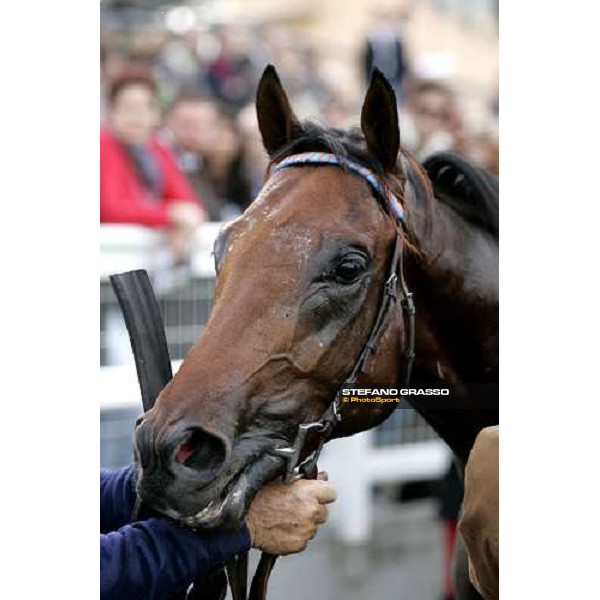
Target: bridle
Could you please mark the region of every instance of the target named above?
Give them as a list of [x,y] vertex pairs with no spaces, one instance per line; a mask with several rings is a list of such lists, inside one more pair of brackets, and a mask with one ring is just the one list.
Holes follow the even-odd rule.
[[[347,158],[328,153],[310,152],[288,156],[273,167],[274,173],[290,168],[305,165],[320,166],[337,166],[362,177],[381,200],[386,211],[393,219],[397,232],[385,279],[383,292],[375,319],[367,339],[342,387],[353,385],[365,370],[370,357],[375,354],[382,336],[387,327],[392,310],[397,305],[399,294],[404,326],[404,346],[402,354],[401,388],[406,388],[410,380],[415,354],[415,307],[412,294],[408,289],[404,275],[403,262],[404,241],[403,236],[406,226],[404,209],[396,197],[374,171]],[[332,436],[336,428],[344,420],[341,386],[331,403],[319,420],[299,425],[294,442],[291,446],[275,448],[272,453],[286,460],[284,481],[291,482],[299,478],[315,479],[318,473],[317,462],[324,445]],[[269,577],[277,557],[263,552],[251,585],[249,600],[265,600]],[[233,600],[246,600],[247,555],[228,563],[227,568],[232,590]],[[317,447],[307,457],[302,456],[309,441]]]

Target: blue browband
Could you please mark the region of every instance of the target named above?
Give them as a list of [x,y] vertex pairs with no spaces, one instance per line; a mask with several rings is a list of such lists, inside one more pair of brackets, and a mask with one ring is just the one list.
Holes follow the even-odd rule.
[[346,168],[365,179],[375,192],[382,196],[387,202],[392,212],[398,221],[404,221],[404,209],[398,200],[381,181],[379,177],[374,171],[355,162],[349,159],[329,153],[313,152],[308,152],[290,156],[284,159],[274,167],[274,171],[278,171],[290,167],[304,164],[323,165],[335,165]]

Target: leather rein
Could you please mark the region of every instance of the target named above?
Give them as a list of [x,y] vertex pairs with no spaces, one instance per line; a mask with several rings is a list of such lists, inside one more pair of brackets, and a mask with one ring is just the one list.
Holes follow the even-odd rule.
[[[400,302],[404,324],[404,346],[402,356],[401,387],[406,387],[410,380],[415,354],[415,307],[412,295],[407,286],[403,271],[404,232],[406,228],[404,209],[379,176],[373,171],[349,159],[328,153],[310,152],[289,156],[274,166],[274,173],[284,169],[303,165],[324,166],[334,165],[361,176],[381,199],[388,214],[393,218],[397,233],[385,278],[384,287],[377,314],[367,340],[344,383],[344,387],[354,384],[365,370],[370,357],[375,354],[394,307]],[[336,428],[343,419],[341,387],[332,402],[318,421],[300,424],[294,443],[290,446],[274,449],[272,453],[286,460],[284,482],[292,482],[299,478],[316,479],[318,473],[317,462],[324,445],[332,436]],[[248,553],[244,553],[227,563],[227,572],[233,600],[247,600],[247,583]],[[277,557],[263,552],[253,578],[248,600],[265,600],[269,578]],[[310,438],[317,448],[305,457],[304,452]]]

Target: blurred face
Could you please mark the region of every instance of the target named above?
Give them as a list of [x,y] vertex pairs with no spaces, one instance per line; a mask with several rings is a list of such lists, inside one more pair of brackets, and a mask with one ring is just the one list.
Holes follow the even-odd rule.
[[246,54],[248,50],[249,43],[244,31],[233,26],[230,26],[222,30],[221,35],[221,46],[223,54],[229,55]]
[[452,126],[452,103],[450,99],[447,95],[437,91],[433,91],[424,92],[419,95],[415,104],[415,123],[418,133],[423,137],[428,137],[435,133],[449,131]]
[[131,84],[122,88],[115,98],[109,112],[108,118],[113,133],[123,142],[129,144],[140,144],[148,142],[152,136],[159,122],[160,114],[157,100],[151,90],[143,84]]
[[225,122],[221,122],[220,134],[211,149],[210,155],[211,157],[225,161],[233,160],[240,148],[240,140],[236,131],[231,125]]
[[217,108],[211,102],[193,101],[183,101],[174,107],[167,120],[168,127],[174,136],[177,145],[190,152],[203,153],[214,144],[218,137],[218,127],[220,118]]

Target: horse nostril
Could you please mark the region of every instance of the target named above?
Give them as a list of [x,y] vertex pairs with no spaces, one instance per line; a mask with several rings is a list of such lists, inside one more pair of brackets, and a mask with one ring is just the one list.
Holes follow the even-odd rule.
[[175,457],[178,462],[185,463],[188,458],[195,452],[196,446],[195,442],[190,440],[180,445]]
[[183,442],[177,446],[174,457],[175,461],[188,467],[196,470],[211,471],[217,470],[225,461],[226,457],[226,447],[223,441],[216,436],[200,428],[193,428],[188,434]]

